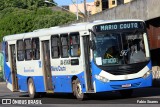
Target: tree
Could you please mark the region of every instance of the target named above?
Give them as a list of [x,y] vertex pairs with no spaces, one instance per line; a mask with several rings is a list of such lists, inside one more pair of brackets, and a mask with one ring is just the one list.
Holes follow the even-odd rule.
[[0,40],[2,40],[2,37],[6,35],[15,34],[19,33],[32,32],[33,30],[45,28],[56,26],[58,26],[69,22],[72,21],[76,20],[76,16],[73,14],[67,12],[61,11],[53,11],[49,8],[45,7],[38,8],[34,10],[26,9],[15,8],[11,7],[12,8],[6,8],[0,11],[0,31]]
[[[51,6],[49,5],[45,5],[47,4],[43,1],[45,0],[2,0],[0,3],[0,10],[2,10],[9,7],[14,7],[26,9],[33,9],[46,6]],[[47,0],[54,3],[56,3],[52,0]]]

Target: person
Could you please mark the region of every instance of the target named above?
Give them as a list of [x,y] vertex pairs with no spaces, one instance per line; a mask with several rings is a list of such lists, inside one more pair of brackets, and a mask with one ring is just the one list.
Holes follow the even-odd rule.
[[131,52],[130,59],[130,63],[144,62],[142,61],[144,61],[146,57],[145,58],[145,53],[141,50],[139,44],[140,46],[139,42],[138,44],[133,44],[135,45],[131,46]]
[[105,59],[116,58],[118,57],[118,52],[116,51],[116,47],[114,46],[109,47],[111,48],[107,48],[107,49],[104,56]]

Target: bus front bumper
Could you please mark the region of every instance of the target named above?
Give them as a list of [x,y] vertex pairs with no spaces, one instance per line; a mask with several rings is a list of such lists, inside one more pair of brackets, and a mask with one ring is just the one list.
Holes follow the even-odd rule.
[[114,81],[104,82],[101,81],[96,79],[94,81],[94,86],[95,92],[99,92],[112,91],[117,90],[132,89],[146,87],[152,86],[152,74],[151,74],[145,78],[140,78],[129,80]]

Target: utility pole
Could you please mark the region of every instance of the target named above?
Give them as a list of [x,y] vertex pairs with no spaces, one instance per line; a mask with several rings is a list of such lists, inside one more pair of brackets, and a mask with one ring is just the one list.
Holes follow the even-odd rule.
[[78,4],[78,0],[72,0],[73,3],[76,7],[76,12],[77,20],[79,20],[78,14],[79,16]]
[[79,20],[78,15],[79,14],[78,7],[78,0],[76,1],[77,5],[76,8],[77,14],[76,12],[77,20]]
[[87,11],[86,4],[86,0],[84,0],[84,14],[86,18],[87,16]]

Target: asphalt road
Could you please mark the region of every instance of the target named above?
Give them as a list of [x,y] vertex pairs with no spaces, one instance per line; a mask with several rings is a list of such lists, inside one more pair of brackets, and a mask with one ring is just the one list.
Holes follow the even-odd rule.
[[[135,107],[135,103],[138,107],[159,107],[160,105],[160,87],[151,87],[149,88],[135,89],[132,97],[130,98],[122,98],[120,94],[117,92],[109,92],[94,94],[90,94],[88,98],[84,101],[79,101],[76,99],[70,94],[47,94],[46,96],[39,98],[33,99],[39,101],[40,101],[44,104],[49,104],[48,107],[52,106],[59,107],[71,107],[75,106],[80,107],[84,107],[84,105],[88,107],[114,107],[118,105],[120,107],[124,107],[128,106],[131,107]],[[30,100],[27,93],[23,93],[15,92],[14,93],[7,89],[5,84],[4,83],[0,83],[0,100],[4,99],[8,99],[8,98],[13,100],[13,99],[17,100],[21,99],[22,100]],[[6,106],[6,105],[0,105],[1,106]],[[23,105],[24,106],[29,106],[27,105]],[[16,104],[15,107],[18,106]],[[23,106],[22,105],[18,105],[19,106]],[[39,106],[43,106],[45,105],[41,105]],[[14,106],[13,104],[12,107]],[[33,104],[32,106],[34,106]]]

